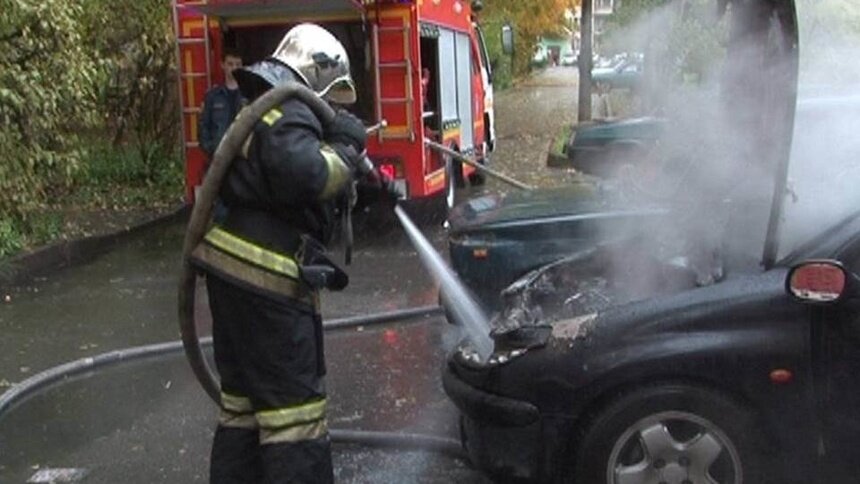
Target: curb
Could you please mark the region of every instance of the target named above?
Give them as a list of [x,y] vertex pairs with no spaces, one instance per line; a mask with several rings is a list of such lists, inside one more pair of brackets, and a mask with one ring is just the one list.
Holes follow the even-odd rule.
[[53,243],[14,257],[1,263],[0,268],[0,290],[25,283],[37,276],[91,260],[108,249],[147,230],[181,220],[190,213],[190,206],[184,205],[168,213],[115,232]]

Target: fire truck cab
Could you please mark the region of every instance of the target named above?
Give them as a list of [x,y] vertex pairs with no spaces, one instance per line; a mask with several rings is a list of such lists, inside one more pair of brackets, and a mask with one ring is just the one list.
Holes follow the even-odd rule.
[[447,0],[173,0],[178,55],[186,177],[186,197],[192,202],[195,187],[200,184],[207,160],[198,145],[197,123],[206,91],[223,80],[220,64],[221,54],[226,47],[239,51],[246,65],[267,58],[290,27],[303,22],[314,22],[329,30],[342,42],[350,57],[352,74],[358,91],[358,103],[348,107],[369,126],[386,121],[387,125],[368,140],[368,155],[380,169],[393,177],[409,198],[428,197],[462,182],[465,177],[479,184],[482,180],[472,167],[452,160],[425,145],[425,140],[434,141],[484,163],[494,146],[492,75],[482,34],[475,15],[481,1]]

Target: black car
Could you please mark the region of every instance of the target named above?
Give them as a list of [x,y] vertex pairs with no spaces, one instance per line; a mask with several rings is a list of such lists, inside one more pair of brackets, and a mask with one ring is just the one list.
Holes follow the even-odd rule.
[[[598,238],[525,275],[502,292],[502,311],[491,321],[492,355],[481,355],[467,342],[452,353],[443,373],[444,389],[460,410],[463,445],[478,468],[501,480],[587,483],[771,483],[854,482],[860,474],[860,461],[854,458],[860,441],[860,274],[860,212],[851,213],[783,256],[779,245],[784,209],[797,88],[797,24],[793,1],[727,1],[730,29],[724,94],[734,121],[716,130],[722,137],[717,149],[703,152],[720,162],[684,176],[681,190],[686,196],[665,202],[672,215],[624,237]],[[830,204],[806,215],[806,233],[829,215]],[[709,166],[703,157],[695,166]]]
[[[677,292],[680,287],[690,287],[697,274],[668,265],[650,289],[651,297],[627,304],[606,305],[605,281],[571,274],[561,262],[532,279],[520,296],[537,303],[540,312],[579,293],[576,315],[553,320],[530,314],[528,304],[496,322],[495,354],[486,362],[480,362],[466,346],[452,356],[443,376],[444,389],[462,411],[463,443],[477,465],[494,476],[549,481],[570,479],[574,482],[719,482],[813,482],[813,476],[827,477],[819,482],[845,482],[858,471],[853,455],[860,444],[860,305],[860,213],[840,223],[770,269],[758,274],[731,274],[717,284]],[[547,294],[546,285],[557,284],[567,275],[576,289]],[[600,265],[601,251],[573,256]]]

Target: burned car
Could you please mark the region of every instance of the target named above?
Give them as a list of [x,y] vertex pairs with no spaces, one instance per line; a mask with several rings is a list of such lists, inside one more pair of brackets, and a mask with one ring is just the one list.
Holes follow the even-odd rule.
[[682,173],[671,197],[658,200],[676,214],[628,237],[599,239],[525,275],[502,292],[503,309],[491,322],[492,354],[485,358],[467,341],[452,352],[443,373],[443,388],[461,411],[461,439],[474,464],[498,480],[591,483],[772,483],[853,482],[860,471],[855,450],[860,442],[860,407],[856,387],[860,373],[860,215],[855,204],[844,217],[824,227],[822,218],[833,216],[809,197],[812,209],[804,219],[806,242],[789,246],[783,232],[786,199],[805,195],[788,184],[798,77],[798,32],[794,2],[786,0],[718,1],[730,32],[722,79],[727,81],[719,98],[727,123],[714,122],[717,141],[694,137],[693,152],[701,148],[698,166],[706,169]]

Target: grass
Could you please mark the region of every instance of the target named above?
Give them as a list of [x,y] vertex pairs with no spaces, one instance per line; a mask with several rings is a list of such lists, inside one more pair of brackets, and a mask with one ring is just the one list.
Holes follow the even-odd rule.
[[85,232],[80,229],[80,220],[75,219],[75,213],[87,214],[91,224],[94,212],[122,212],[134,210],[156,210],[177,205],[183,193],[183,167],[178,153],[169,153],[162,149],[143,150],[148,156],[131,146],[114,147],[106,143],[93,142],[68,186],[51,188],[50,200],[28,211],[24,216],[0,218],[0,276],[2,276],[3,259],[7,259],[23,251],[61,239],[80,236]]

